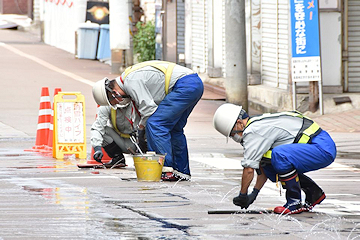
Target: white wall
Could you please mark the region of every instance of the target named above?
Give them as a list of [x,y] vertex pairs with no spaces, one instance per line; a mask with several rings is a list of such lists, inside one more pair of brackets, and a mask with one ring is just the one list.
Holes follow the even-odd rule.
[[186,0],[185,3],[185,65],[190,67],[192,62],[192,26],[191,28],[192,22],[192,9],[191,2],[190,0]]
[[323,85],[328,86],[341,86],[341,66],[342,62],[341,49],[341,13],[337,12],[320,12],[320,27],[321,47],[322,73]]
[[142,8],[144,12],[145,20],[148,21],[155,21],[155,0],[140,0],[140,5]]
[[78,28],[78,24],[85,22],[86,10],[86,0],[69,0],[57,1],[45,0],[43,8],[44,32],[44,41],[45,43],[56,47],[62,49],[71,53],[75,53],[75,32]]

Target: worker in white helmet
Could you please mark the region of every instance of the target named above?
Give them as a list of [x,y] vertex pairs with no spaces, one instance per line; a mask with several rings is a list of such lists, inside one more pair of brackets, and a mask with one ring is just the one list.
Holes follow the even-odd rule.
[[[268,178],[274,182],[280,181],[284,189],[286,189],[286,205],[275,207],[274,212],[280,214],[293,214],[308,211],[313,208],[316,204],[320,204],[326,197],[322,189],[310,178],[303,173],[323,168],[331,164],[334,160],[336,156],[336,147],[334,142],[327,132],[321,129],[316,123],[299,112],[295,111],[259,115],[250,118],[242,106],[227,103],[220,106],[215,113],[213,120],[214,128],[228,138],[229,137],[238,142],[244,147],[244,157],[242,161],[243,171],[241,185],[241,189],[239,195],[232,200],[234,204],[246,209],[252,204]],[[254,177],[254,170],[258,175],[252,192],[248,195],[248,189]],[[305,205],[302,204],[301,197],[301,189],[306,193]]]
[[113,106],[117,104],[121,105],[125,104],[130,100],[134,101],[139,110],[141,118],[137,128],[139,132],[146,131],[148,151],[153,151],[159,154],[166,154],[161,180],[168,181],[189,180],[191,177],[189,165],[188,151],[186,138],[183,130],[187,122],[188,117],[203,94],[203,83],[199,76],[191,70],[185,67],[173,63],[162,61],[149,61],[134,65],[128,68],[117,78],[111,81],[107,80],[98,81],[93,87],[93,95],[96,102],[100,105],[108,105]]
[[[136,148],[130,139],[130,135],[133,134],[135,127],[140,121],[140,115],[136,108],[132,102],[128,102],[127,104],[119,106],[116,109],[109,106],[102,106],[98,107],[96,119],[91,128],[91,143],[94,150],[93,159],[101,163],[103,156],[102,147],[104,149],[108,156],[112,158],[110,162],[103,164],[107,167],[125,167],[126,165],[125,158],[123,153],[130,153],[136,151]],[[144,152],[146,150],[146,141],[139,144]]]

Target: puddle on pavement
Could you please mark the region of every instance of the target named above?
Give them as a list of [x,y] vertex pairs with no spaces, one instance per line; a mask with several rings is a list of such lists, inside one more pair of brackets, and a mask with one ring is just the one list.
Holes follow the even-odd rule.
[[24,186],[21,188],[31,194],[40,196],[50,203],[58,205],[61,205],[64,209],[79,213],[87,214],[90,204],[89,198],[87,194],[88,189],[84,188],[74,187],[75,188],[60,187],[50,188],[52,187],[43,188],[39,187],[39,188],[28,186]]
[[[95,202],[94,194],[89,194],[87,188],[62,185],[56,182],[45,183],[37,182],[30,183],[28,179],[23,180],[30,184],[18,183],[26,192],[40,196],[50,203],[60,206],[64,209],[82,216],[91,222],[95,222],[100,227],[104,225],[109,226],[112,231],[124,234],[130,238],[135,236],[142,239],[152,238],[148,236],[164,236],[164,240],[170,236],[189,238],[191,232],[200,230],[206,239],[206,232],[215,229],[224,230],[233,229],[237,231],[246,230],[236,235],[253,237],[260,236],[282,236],[295,233],[301,234],[302,238],[312,239],[325,236],[331,239],[338,239],[345,234],[350,239],[354,239],[360,236],[360,216],[353,216],[348,210],[341,213],[349,218],[336,217],[321,213],[304,213],[297,216],[287,216],[271,214],[264,214],[253,216],[246,214],[234,214],[226,217],[234,220],[231,225],[220,224],[214,225],[211,221],[212,217],[208,216],[209,221],[202,220],[205,224],[200,226],[184,225],[175,222],[178,221],[190,221],[190,218],[167,218],[156,216],[128,205],[130,204],[144,204],[141,209],[149,208],[183,206],[193,204],[192,195],[202,195],[211,203],[224,203],[226,199],[231,198],[238,193],[239,185],[234,186],[224,194],[223,190],[220,185],[213,184],[203,185],[196,181],[181,183],[146,183],[144,187],[139,187],[139,191],[156,191],[163,196],[176,197],[177,201],[165,200],[131,200],[127,201],[107,200],[100,196],[99,202]],[[143,217],[143,219],[126,217],[114,218],[106,214],[102,215],[93,211],[99,207],[98,212],[103,206],[103,202],[107,207],[124,209]],[[45,172],[47,165],[52,172],[51,166],[61,169],[72,165],[71,160],[51,161],[47,159],[45,164],[37,166],[26,166],[12,167],[16,169],[24,170],[37,169]],[[8,153],[0,154],[0,158],[13,158],[34,157],[28,153]],[[136,181],[135,177],[121,180]],[[141,225],[143,227],[135,229],[134,225]],[[48,187],[54,185],[60,187]],[[258,229],[262,229],[259,233]]]
[[45,153],[26,151],[22,149],[10,149],[12,150],[4,149],[0,149],[0,161],[4,161],[3,168],[11,170],[11,169],[20,170],[37,170],[37,172],[46,172],[53,171],[51,172],[67,171],[78,170],[76,164],[86,160],[75,159],[73,156],[68,156],[68,158],[61,159],[57,159],[53,158],[51,153]]
[[360,153],[358,152],[349,152],[341,151],[337,151],[337,153],[336,157],[339,158],[343,158],[356,159],[360,159]]

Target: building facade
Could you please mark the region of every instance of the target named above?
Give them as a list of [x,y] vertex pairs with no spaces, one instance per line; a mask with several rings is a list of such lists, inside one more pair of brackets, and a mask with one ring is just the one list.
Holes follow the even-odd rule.
[[[163,0],[164,22],[164,33],[169,35],[163,39],[164,52],[172,51],[172,55],[164,54],[162,59],[180,62],[181,58],[178,56],[184,57],[185,65],[200,73],[206,73],[211,77],[226,77],[225,38],[230,36],[225,36],[225,5],[227,1],[217,0],[176,0],[168,1]],[[259,84],[291,92],[291,74],[290,70],[291,60],[290,9],[289,0],[246,0],[247,64],[249,84]],[[360,0],[319,0],[321,52],[322,62],[322,80],[324,93],[360,92]],[[185,19],[185,29],[178,25],[180,19]],[[175,38],[184,33],[184,51],[182,40]],[[184,8],[184,11],[179,11],[179,8]]]

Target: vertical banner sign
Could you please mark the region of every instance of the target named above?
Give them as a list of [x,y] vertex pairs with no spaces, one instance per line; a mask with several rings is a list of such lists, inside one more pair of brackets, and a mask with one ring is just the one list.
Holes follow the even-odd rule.
[[292,77],[293,81],[321,81],[320,45],[319,32],[318,0],[290,0],[291,6],[291,25],[292,47]]
[[[53,157],[62,159],[64,155],[75,154],[79,158],[86,159],[86,140],[85,133],[86,135],[85,112],[85,103],[84,96],[78,92],[59,92],[54,98],[54,136],[53,153]],[[70,97],[69,99],[63,98],[66,96]]]
[[[290,0],[291,28],[292,52],[292,63],[291,68],[293,87],[294,109],[296,109],[296,94],[295,83],[297,82],[312,81],[318,81],[319,85],[319,93],[321,92],[321,69],[320,46],[319,16],[318,0]],[[321,102],[320,111],[322,111],[322,93],[319,94]]]

